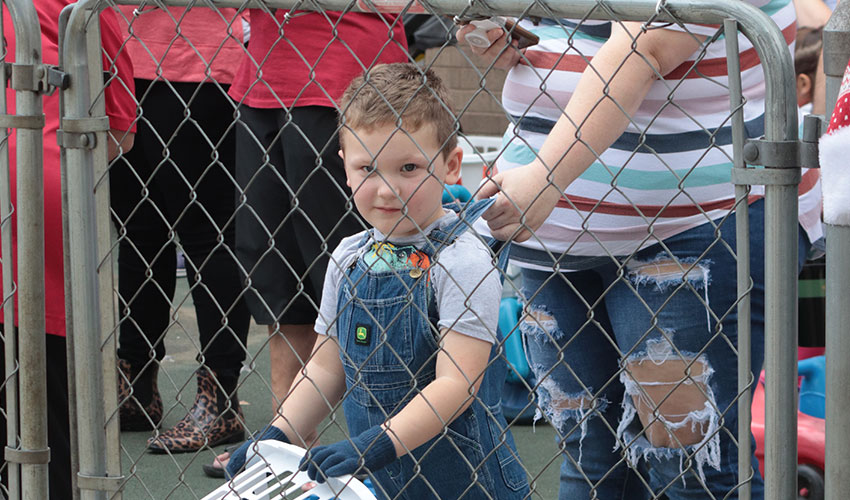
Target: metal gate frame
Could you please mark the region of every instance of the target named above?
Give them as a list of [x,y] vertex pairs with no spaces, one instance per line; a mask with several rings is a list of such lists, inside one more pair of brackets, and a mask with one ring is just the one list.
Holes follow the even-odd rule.
[[[74,8],[66,30],[63,66],[71,76],[71,87],[64,92],[64,124],[73,124],[74,131],[90,138],[87,143],[64,152],[68,177],[69,242],[71,257],[73,331],[86,334],[75,338],[76,365],[103,363],[100,367],[76,372],[82,498],[102,498],[107,490],[116,490],[121,475],[116,415],[106,416],[103,405],[91,404],[92,400],[115,401],[116,374],[113,344],[104,344],[114,324],[111,264],[96,260],[109,249],[109,217],[107,193],[105,133],[93,125],[104,116],[103,100],[92,101],[102,84],[96,13],[106,5],[102,0],[81,0]],[[765,368],[772,382],[767,386],[766,435],[766,499],[796,499],[797,441],[787,437],[796,435],[797,253],[797,189],[801,166],[767,158],[765,169],[751,169],[738,177],[736,196],[747,191],[746,185],[765,184],[766,211],[765,240],[765,355]],[[736,0],[619,0],[610,1],[582,0],[529,4],[523,0],[436,0],[418,3],[401,0],[357,0],[354,11],[457,13],[461,15],[515,15],[593,19],[645,20],[652,16],[660,21],[723,24],[731,31],[737,27],[752,43],[764,65],[767,103],[776,103],[765,110],[765,137],[760,143],[768,148],[780,142],[799,141],[792,59],[781,33],[770,18],[753,6]],[[749,371],[749,270],[741,267],[742,256],[748,256],[746,211],[738,210],[739,297],[739,375]],[[211,5],[244,9],[252,7],[345,10],[353,6],[351,0],[299,1],[215,0]],[[739,486],[739,498],[748,499],[751,475],[749,425],[739,425]],[[750,412],[750,393],[754,380],[745,375],[741,380],[738,404],[743,423]],[[735,145],[735,168],[745,170],[743,136],[738,133]],[[203,7],[195,0],[163,0],[159,5]],[[740,110],[740,93],[732,91],[732,109]],[[138,0],[117,0],[118,4],[139,4]],[[741,130],[739,112],[734,120]]]
[[[3,64],[3,80],[15,90],[16,108],[14,115],[7,114],[5,91],[0,104],[0,130],[5,139],[0,147],[0,218],[2,227],[3,273],[3,301],[6,378],[7,441],[4,455],[8,469],[10,498],[47,498],[49,452],[47,442],[47,416],[44,293],[43,136],[44,118],[41,93],[47,90],[47,68],[42,64],[40,23],[33,3],[19,0],[5,0],[5,7],[9,10],[15,33],[15,62]],[[7,140],[10,128],[16,128],[17,208],[12,211],[10,175]],[[18,282],[13,281],[12,242],[12,216],[17,218]],[[14,328],[14,297],[18,300],[18,329]]]

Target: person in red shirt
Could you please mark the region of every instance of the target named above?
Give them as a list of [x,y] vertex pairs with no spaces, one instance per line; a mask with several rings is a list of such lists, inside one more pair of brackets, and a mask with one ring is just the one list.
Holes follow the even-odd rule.
[[[348,199],[344,172],[339,153],[336,103],[351,80],[375,64],[408,61],[407,46],[401,17],[365,13],[265,11],[253,8],[250,12],[251,35],[247,57],[243,57],[229,94],[239,104],[236,136],[237,162],[236,253],[245,274],[246,299],[253,318],[259,324],[268,326],[273,404],[276,409],[309,356],[316,339],[314,327],[330,251],[345,237],[365,228]],[[209,473],[223,476],[220,459],[204,469]]]
[[[43,144],[44,174],[45,298],[48,423],[48,444],[52,453],[48,469],[51,499],[65,499],[70,497],[71,485],[70,442],[66,354],[66,328],[61,207],[60,152],[56,137],[59,126],[59,91],[43,97],[45,120]],[[136,105],[133,95],[133,68],[130,59],[118,53],[122,41],[113,12],[108,10],[101,14],[101,33],[104,52],[104,70],[115,76],[105,90],[106,109],[110,125],[109,157],[114,158],[122,151],[126,152],[132,147],[135,129]],[[42,57],[45,64],[58,65],[58,20],[61,10],[73,0],[40,0],[34,3],[41,26]],[[6,50],[10,60],[15,53],[14,28],[8,11],[4,10],[3,20]],[[9,138],[12,197],[12,204],[16,205],[15,179],[16,175],[16,135],[13,131]],[[14,91],[7,88],[8,113],[14,114]],[[16,226],[13,218],[12,230],[13,248],[13,262],[17,262],[16,248]],[[4,416],[0,425],[0,438],[5,443],[6,424]]]

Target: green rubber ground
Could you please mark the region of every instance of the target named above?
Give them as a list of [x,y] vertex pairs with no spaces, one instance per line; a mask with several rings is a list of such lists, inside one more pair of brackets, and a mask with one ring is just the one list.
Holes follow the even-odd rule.
[[[214,456],[225,448],[207,449],[194,453],[157,455],[146,452],[146,441],[150,434],[145,432],[122,432],[122,462],[126,480],[123,499],[201,499],[222,484],[221,480],[207,478],[202,471],[202,464],[211,462]],[[194,398],[196,388],[192,373],[197,366],[195,358],[198,351],[196,317],[190,298],[182,302],[177,317],[177,323],[169,332],[166,342],[168,355],[162,364],[159,377],[159,385],[165,404],[164,428],[170,427],[185,415]],[[534,492],[534,498],[549,500],[557,497],[558,481],[558,470],[561,460],[556,448],[553,429],[542,421],[535,426],[513,426],[512,431]],[[249,351],[255,355],[254,370],[243,370],[243,384],[239,390],[243,411],[250,430],[255,431],[269,422],[271,414],[271,401],[269,385],[269,358],[264,345],[268,335],[265,327],[252,326],[249,337]],[[343,437],[341,428],[334,424],[327,424],[321,439],[325,442],[332,442]],[[177,303],[181,302],[186,293],[185,280],[181,279],[177,292]]]

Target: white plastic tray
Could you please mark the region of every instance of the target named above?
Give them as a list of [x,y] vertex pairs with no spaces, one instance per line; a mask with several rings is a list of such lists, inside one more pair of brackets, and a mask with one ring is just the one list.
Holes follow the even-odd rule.
[[311,482],[306,472],[298,472],[298,466],[306,450],[297,446],[273,440],[258,441],[257,452],[248,463],[244,471],[202,499],[205,500],[377,500],[369,488],[360,481],[349,475],[333,478],[307,491],[301,491],[304,485]]

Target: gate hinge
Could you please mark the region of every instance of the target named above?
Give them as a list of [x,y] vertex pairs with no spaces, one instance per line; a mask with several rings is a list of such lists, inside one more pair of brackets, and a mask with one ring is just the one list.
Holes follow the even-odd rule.
[[97,144],[97,139],[96,132],[109,131],[109,118],[105,116],[101,117],[71,118],[66,118],[61,121],[61,127],[57,132],[57,142],[62,148],[81,149],[94,149]]
[[803,136],[801,140],[779,141],[769,141],[762,139],[751,140],[746,143],[743,151],[744,161],[751,165],[760,165],[773,168],[819,168],[818,153],[818,139],[826,128],[826,123],[821,115],[807,115],[804,120],[803,129]]

